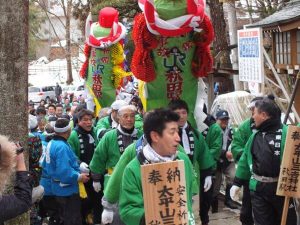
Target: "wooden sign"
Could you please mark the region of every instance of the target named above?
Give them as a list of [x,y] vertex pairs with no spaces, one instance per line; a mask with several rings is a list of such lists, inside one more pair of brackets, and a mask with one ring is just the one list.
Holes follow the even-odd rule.
[[278,182],[277,191],[276,195],[285,196],[291,197],[300,198],[300,127],[293,126],[289,126],[287,134],[286,141],[284,149],[284,154],[282,160],[279,179]]
[[175,225],[188,224],[188,213],[185,176],[184,165],[183,159],[178,161],[175,161],[163,163],[151,164],[141,166],[142,180],[146,225],[170,224]]

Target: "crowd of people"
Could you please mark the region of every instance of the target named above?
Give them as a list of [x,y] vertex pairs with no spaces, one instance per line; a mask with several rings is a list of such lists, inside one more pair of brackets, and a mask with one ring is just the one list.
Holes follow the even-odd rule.
[[[102,109],[96,118],[83,102],[79,103],[76,98],[71,101],[67,98],[46,104],[42,100],[37,108],[29,104],[28,136],[29,152],[29,174],[22,165],[16,167],[21,180],[28,179],[27,174],[31,177],[33,187],[43,187],[44,194],[41,200],[31,205],[31,224],[37,225],[42,223],[72,225],[91,224],[140,225],[145,223],[144,199],[141,184],[142,180],[140,166],[144,164],[182,160],[185,164],[186,184],[189,224],[196,224],[194,214],[192,210],[193,196],[199,194],[199,214],[202,225],[209,224],[209,212],[218,213],[218,197],[223,179],[225,183],[225,206],[235,210],[241,206],[235,202],[239,199],[239,191],[243,185],[243,196],[240,217],[242,225],[280,225],[284,198],[276,195],[276,191],[287,126],[281,123],[281,112],[272,97],[255,97],[246,110],[252,110],[252,116],[235,129],[230,126],[230,116],[227,110],[219,110],[214,117],[209,115],[205,121],[208,126],[206,131],[200,132],[188,122],[189,107],[184,100],[172,100],[167,107],[144,112],[139,98],[135,96],[129,103],[122,100],[115,100],[109,109]],[[296,215],[294,207],[289,207],[287,225],[296,224]],[[25,190],[18,196],[24,200],[27,195],[31,195],[30,187],[18,187]],[[10,218],[9,214],[1,214],[0,222]],[[1,205],[8,204],[6,198],[1,198]],[[3,159],[1,152],[0,167]],[[23,211],[29,209],[23,206]]]

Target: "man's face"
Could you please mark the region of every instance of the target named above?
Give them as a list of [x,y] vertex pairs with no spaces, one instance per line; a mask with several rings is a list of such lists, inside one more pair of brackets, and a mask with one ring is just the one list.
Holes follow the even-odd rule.
[[187,121],[188,115],[187,110],[185,109],[177,109],[173,111],[178,114],[180,117],[179,121],[178,122],[179,127],[183,127]]
[[178,132],[178,123],[176,122],[169,122],[165,124],[165,128],[163,131],[161,137],[158,133],[154,132],[153,133],[152,137],[153,137],[152,141],[154,142],[157,147],[157,152],[162,156],[170,156],[175,154],[177,150],[178,144],[179,146],[180,138]]
[[67,97],[64,101],[64,102],[66,105],[70,103],[69,99]]
[[55,112],[57,117],[61,117],[63,113],[63,108],[61,107],[56,107],[56,112]]
[[222,129],[226,129],[226,128],[228,125],[229,119],[227,118],[223,118],[225,119],[218,119],[218,123]]
[[51,115],[55,115],[55,108],[53,107],[49,107],[48,110],[48,114]]
[[255,107],[254,109],[253,116],[252,116],[254,120],[256,128],[257,127],[259,127],[263,122],[269,118],[269,116],[264,112],[259,112],[259,110]]
[[123,111],[118,114],[118,123],[123,127],[127,129],[132,129],[134,127],[135,119],[135,112],[129,109],[124,109],[126,110],[121,110]]
[[79,119],[78,125],[86,131],[91,131],[92,127],[92,116],[88,115],[86,115],[82,117],[80,121]]

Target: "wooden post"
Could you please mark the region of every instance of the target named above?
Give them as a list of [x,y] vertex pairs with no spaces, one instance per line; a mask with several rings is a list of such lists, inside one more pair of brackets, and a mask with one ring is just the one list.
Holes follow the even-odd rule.
[[286,225],[287,214],[288,212],[290,197],[285,197],[284,205],[282,214],[281,225]]
[[276,194],[280,196],[285,196],[285,200],[282,215],[281,225],[285,225],[288,211],[289,207],[289,203],[290,197],[299,198],[300,196],[300,181],[299,177],[300,165],[300,127],[290,125],[287,133],[281,165]]
[[209,113],[211,109],[211,107],[213,103],[215,97],[214,94],[214,74],[209,74],[208,77],[208,101],[207,112]]

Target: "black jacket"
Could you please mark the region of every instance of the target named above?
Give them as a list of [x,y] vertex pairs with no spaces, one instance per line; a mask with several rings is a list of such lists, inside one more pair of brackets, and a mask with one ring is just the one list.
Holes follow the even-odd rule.
[[[283,127],[280,120],[274,120],[270,119],[265,121],[258,127],[258,131],[253,141],[251,151],[253,159],[253,172],[259,176],[274,177],[278,177],[280,170],[280,166],[281,162],[280,158],[280,154],[275,154],[276,149],[275,146],[277,130]],[[280,148],[276,150],[280,150]]]
[[32,181],[29,172],[25,171],[20,171],[16,173],[16,183],[14,187],[14,194],[10,195],[6,195],[0,196],[0,224],[2,225],[5,221],[16,217],[27,211],[31,207],[32,195]]

